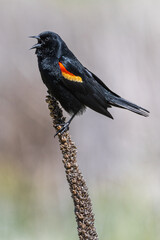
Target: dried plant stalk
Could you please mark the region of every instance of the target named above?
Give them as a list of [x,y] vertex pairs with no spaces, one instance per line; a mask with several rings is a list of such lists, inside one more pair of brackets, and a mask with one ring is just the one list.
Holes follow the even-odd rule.
[[[82,174],[79,169],[76,158],[76,147],[72,141],[68,131],[65,131],[62,135],[58,134],[60,144],[60,148],[62,152],[63,158],[64,168],[65,166],[66,177],[69,184],[71,194],[74,204],[75,213],[79,238],[81,240],[97,240],[98,238],[94,224],[94,215],[92,211],[92,207],[91,200],[89,196],[88,189]],[[50,95],[46,97],[46,102],[48,103],[48,107],[50,111],[50,115],[53,120],[53,125],[57,132],[57,130],[61,129],[61,124],[65,123],[65,119],[63,116],[62,111],[56,99]]]

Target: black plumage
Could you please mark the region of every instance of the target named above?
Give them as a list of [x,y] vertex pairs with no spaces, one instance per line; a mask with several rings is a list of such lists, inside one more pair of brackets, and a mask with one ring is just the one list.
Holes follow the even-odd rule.
[[127,109],[140,115],[147,117],[149,112],[149,111],[120,97],[120,96],[111,91],[98,77],[82,65],[72,52],[68,48],[64,41],[60,37],[58,34],[48,31],[40,33],[38,36],[30,36],[37,39],[38,43],[34,45],[31,49],[36,49],[36,53],[38,58],[38,62],[39,68],[43,82],[47,87],[50,93],[60,102],[62,106],[66,111],[72,115],[71,119],[64,125],[60,131],[62,133],[67,129],[71,121],[75,115],[83,113],[86,107],[88,107],[110,118],[113,118],[107,109],[113,106],[122,108]]

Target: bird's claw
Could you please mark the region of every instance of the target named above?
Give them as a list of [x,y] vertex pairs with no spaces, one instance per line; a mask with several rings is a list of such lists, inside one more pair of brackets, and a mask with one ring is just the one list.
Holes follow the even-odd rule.
[[61,136],[65,131],[69,130],[69,122],[67,122],[62,124],[58,124],[55,126],[61,126],[61,129],[58,130],[54,136],[55,137],[60,133]]

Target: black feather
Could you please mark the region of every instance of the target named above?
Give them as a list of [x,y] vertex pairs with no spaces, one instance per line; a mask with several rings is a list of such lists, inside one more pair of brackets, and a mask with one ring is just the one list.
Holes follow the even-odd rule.
[[[66,111],[74,116],[79,113],[83,113],[86,107],[89,107],[97,112],[109,117],[109,118],[113,118],[111,114],[108,112],[108,108],[110,108],[113,106],[126,109],[146,117],[149,115],[149,111],[145,109],[122,98],[118,95],[109,89],[98,77],[83,66],[75,56],[68,48],[64,41],[60,37],[58,34],[51,32],[47,31],[42,33],[34,37],[38,40],[38,44],[34,45],[38,59],[38,64],[42,79],[51,94],[55,96],[62,106]],[[77,77],[82,81],[77,81]],[[72,116],[71,120],[74,118]],[[62,70],[61,65],[63,68]]]

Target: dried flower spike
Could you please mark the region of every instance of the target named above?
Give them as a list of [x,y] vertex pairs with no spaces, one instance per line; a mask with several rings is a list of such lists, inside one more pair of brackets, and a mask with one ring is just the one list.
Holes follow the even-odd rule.
[[[58,134],[60,144],[60,148],[62,152],[63,158],[62,162],[63,162],[66,174],[66,178],[69,184],[71,194],[74,204],[76,220],[78,227],[77,226],[78,231],[79,239],[84,240],[98,240],[98,236],[96,230],[94,226],[94,215],[92,211],[92,207],[91,200],[89,196],[88,189],[82,174],[79,169],[76,158],[76,147],[72,141],[68,131],[65,131],[62,135]],[[65,122],[65,118],[63,116],[62,111],[56,99],[50,95],[46,97],[46,102],[48,103],[48,107],[50,111],[50,115],[53,120],[53,125],[57,132]]]

